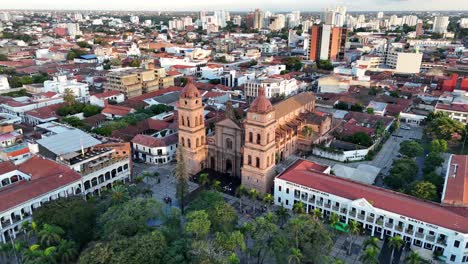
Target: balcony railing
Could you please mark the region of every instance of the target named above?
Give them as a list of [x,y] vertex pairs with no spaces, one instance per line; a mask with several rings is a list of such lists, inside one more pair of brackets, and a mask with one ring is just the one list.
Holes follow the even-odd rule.
[[437,242],[438,244],[446,246],[447,244],[446,238],[441,238],[440,236],[437,240]]
[[408,227],[405,231],[405,233],[410,234],[408,235],[413,235],[414,231],[414,229],[410,229]]
[[349,216],[354,217],[356,217],[356,211],[351,211],[349,214]]
[[424,233],[418,232],[416,232],[415,235],[417,238],[422,238],[420,239],[424,238]]
[[106,161],[97,165],[92,167],[84,168],[81,172],[82,175],[87,175],[93,173],[109,166],[125,160],[128,160],[128,158],[124,157],[120,158],[113,158]]
[[402,232],[403,231],[403,227],[398,225],[395,227],[396,230]]
[[426,240],[427,240],[431,242],[435,242],[436,237],[434,236],[436,235],[428,235],[426,236]]
[[326,205],[325,203],[325,208],[330,208],[331,206],[331,204],[327,203]]
[[323,201],[317,201],[317,205],[322,206],[323,205]]
[[6,220],[1,222],[1,224],[3,228],[6,227],[10,226],[12,224],[10,220],[8,219]]
[[377,225],[382,226],[383,224],[383,220],[381,219],[377,219],[376,222]]
[[371,216],[368,216],[366,219],[367,222],[369,222],[373,223],[375,218]]
[[332,205],[332,210],[337,211],[339,211],[339,206],[334,205],[333,207]]
[[341,213],[346,214],[347,212],[347,208],[342,208],[341,211]]
[[393,228],[393,223],[387,222],[386,224],[385,222],[385,227],[388,228]]
[[309,203],[315,203],[316,200],[311,198],[310,200],[309,198]]
[[365,216],[366,215],[360,214],[356,217],[359,218],[357,219],[364,220]]

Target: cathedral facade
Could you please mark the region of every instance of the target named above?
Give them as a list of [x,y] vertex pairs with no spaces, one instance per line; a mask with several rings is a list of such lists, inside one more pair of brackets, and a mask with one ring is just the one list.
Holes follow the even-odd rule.
[[226,106],[225,118],[215,124],[214,132],[206,135],[203,114],[204,109],[201,100],[200,92],[190,80],[181,94],[179,101],[179,144],[187,155],[189,174],[196,174],[206,167],[241,179],[242,184],[247,188],[254,188],[264,194],[271,190],[276,172],[274,167],[277,163],[298,151],[309,151],[314,142],[320,141],[331,129],[331,116],[315,112],[315,96],[309,92],[301,93],[273,105],[266,97],[263,89],[259,89],[259,95],[251,104],[244,120],[238,120],[230,103]]

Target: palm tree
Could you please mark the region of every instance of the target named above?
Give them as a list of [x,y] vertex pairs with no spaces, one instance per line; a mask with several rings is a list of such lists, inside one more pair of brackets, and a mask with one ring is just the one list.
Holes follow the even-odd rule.
[[339,215],[334,212],[332,212],[329,218],[330,225],[333,227],[337,224],[339,223],[340,219],[339,220]]
[[203,186],[204,187],[208,186],[210,181],[208,177],[209,175],[207,173],[204,173],[200,174],[200,175],[198,179],[199,184]]
[[404,240],[400,237],[402,236],[396,235],[398,236],[391,237],[389,241],[389,247],[392,249],[391,256],[390,260],[391,259],[390,263],[393,263],[393,257],[396,251],[399,250],[404,244]]
[[3,258],[8,259],[10,258],[11,254],[13,251],[13,246],[9,243],[0,243],[0,254]]
[[422,259],[418,253],[414,251],[411,251],[407,258],[405,259],[405,263],[410,264],[418,264],[422,263]]
[[146,188],[142,190],[142,193],[144,197],[148,197],[148,198],[152,197],[153,193],[153,192],[150,188]]
[[373,247],[378,249],[379,248],[378,243],[378,238],[376,237],[371,237],[367,239],[366,239],[363,244],[363,248],[366,249],[369,247]]
[[291,253],[288,257],[288,264],[295,263],[301,263],[301,261],[302,257],[303,257],[301,252],[300,249],[296,248],[293,248],[289,251],[291,251]]
[[221,182],[218,180],[214,180],[212,183],[211,188],[214,190],[219,192],[220,190],[221,192]]
[[349,255],[351,252],[351,250],[354,243],[355,235],[356,237],[358,233],[359,235],[360,229],[358,221],[352,220],[348,223],[349,228],[349,232],[350,242],[348,252]]
[[380,250],[377,248],[371,246],[371,247],[366,248],[363,254],[362,256],[361,254],[360,260],[361,260],[363,264],[378,264],[378,257],[380,253]]
[[256,201],[259,195],[258,191],[257,190],[252,188],[253,189],[250,189],[248,193],[250,198],[253,200],[253,213],[257,212],[256,211]]
[[24,263],[57,263],[56,259],[56,255],[57,249],[55,246],[47,247],[46,249],[42,250],[40,249],[40,245],[36,244],[32,244],[23,254],[24,254]]
[[75,97],[74,93],[70,88],[66,88],[64,91],[64,96],[63,98],[67,105],[70,106],[71,106],[75,104]]
[[300,202],[296,202],[293,206],[293,211],[297,214],[304,214],[305,212],[305,208],[304,210],[305,205],[304,203],[299,201]]
[[62,236],[65,232],[61,227],[47,224],[44,224],[42,229],[39,231],[38,235],[40,243],[45,246],[49,247],[53,245],[57,245],[60,241]]
[[288,210],[282,206],[275,212],[279,222],[281,228],[283,227],[290,215]]
[[274,200],[274,198],[271,194],[267,193],[263,198],[262,200],[266,207],[267,207],[269,213],[269,211],[270,205],[273,204]]
[[126,187],[122,185],[114,185],[111,190],[111,199],[113,202],[114,203],[122,203],[130,199],[128,191]]
[[239,209],[242,213],[242,201],[243,197],[246,193],[246,188],[242,185],[241,185],[236,189],[235,194],[235,195],[239,197]]
[[315,208],[313,211],[314,218],[317,220],[321,219],[323,215],[322,214],[322,213],[319,208]]
[[69,263],[73,263],[76,259],[78,255],[77,247],[75,242],[67,240],[62,240],[58,246],[57,250],[60,257],[61,263],[67,264]]

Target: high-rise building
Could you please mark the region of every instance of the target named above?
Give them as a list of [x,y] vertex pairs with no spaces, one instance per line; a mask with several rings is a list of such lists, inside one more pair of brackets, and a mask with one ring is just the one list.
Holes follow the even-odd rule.
[[270,102],[265,96],[265,90],[261,88],[258,96],[251,105],[247,114],[245,125],[245,142],[242,172],[242,184],[248,188],[253,188],[263,193],[269,192],[272,186],[275,173],[275,155],[276,151],[275,134],[276,127],[275,110]]
[[378,11],[377,16],[378,19],[382,19],[384,17],[384,13],[383,12],[379,12]]
[[422,36],[424,34],[423,23],[423,22],[419,20],[417,24],[416,25],[416,37]]
[[242,21],[242,17],[238,15],[237,15],[233,17],[233,21],[232,19],[234,25],[241,26]]
[[130,18],[130,22],[134,24],[139,24],[139,17],[137,16],[131,16]]
[[440,17],[435,17],[432,31],[435,33],[445,33],[447,32],[447,28],[449,24],[449,17],[447,16],[438,16]]
[[414,15],[411,15],[407,16],[403,16],[402,21],[403,26],[405,24],[409,26],[414,26],[416,25],[418,21],[418,17]]
[[310,41],[308,58],[313,61],[320,60],[327,60],[336,61],[344,59],[344,53],[347,36],[347,29],[340,27],[334,27],[331,25],[313,25],[310,31]]
[[192,79],[189,79],[187,84],[180,95],[178,111],[178,124],[179,148],[183,149],[183,154],[186,159],[186,167],[190,176],[196,174],[205,168],[205,163],[207,156],[207,148],[205,134],[206,136],[204,116],[204,109],[201,95],[197,88],[193,83]]
[[253,28],[258,30],[262,29],[264,25],[265,13],[259,9],[256,9],[254,13],[254,19]]
[[322,16],[322,20],[325,24],[330,25],[341,27],[344,25],[346,18],[346,7],[342,6],[339,6],[334,9],[329,9],[331,8],[326,9]]

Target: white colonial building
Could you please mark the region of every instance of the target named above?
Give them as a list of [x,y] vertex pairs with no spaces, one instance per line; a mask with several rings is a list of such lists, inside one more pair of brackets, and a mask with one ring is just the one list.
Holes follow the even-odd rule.
[[468,212],[466,207],[447,206],[422,200],[400,193],[381,188],[344,179],[328,174],[327,167],[305,160],[298,160],[285,171],[275,178],[274,185],[275,204],[291,209],[295,203],[302,202],[307,213],[313,213],[314,209],[320,210],[325,218],[334,213],[338,214],[340,221],[345,229],[350,220],[356,220],[364,230],[368,231],[370,235],[375,236],[381,239],[398,235],[409,245],[431,251],[436,251],[441,254],[441,258],[448,263],[463,263],[468,261]]
[[53,92],[64,95],[67,90],[72,91],[77,100],[81,102],[89,102],[89,95],[90,97],[89,91],[88,84],[79,82],[75,79],[71,80],[67,80],[67,76],[59,76],[52,79],[54,80],[48,80],[44,82],[44,92]]
[[[160,131],[157,135],[139,135],[135,136],[132,140],[133,157],[137,159],[142,160],[146,163],[155,164],[165,164],[175,160],[176,159],[176,155],[178,139],[178,133],[162,136]],[[166,130],[169,134],[172,131]]]
[[263,88],[265,92],[265,96],[268,98],[272,98],[272,97],[284,95],[285,96],[289,96],[297,93],[299,89],[298,81],[293,78],[289,79],[280,77],[276,77],[274,78],[261,78],[253,80],[248,80],[244,85],[245,88],[244,91],[246,97],[256,98],[258,96],[258,92],[259,88]]

